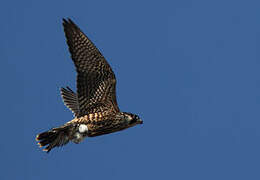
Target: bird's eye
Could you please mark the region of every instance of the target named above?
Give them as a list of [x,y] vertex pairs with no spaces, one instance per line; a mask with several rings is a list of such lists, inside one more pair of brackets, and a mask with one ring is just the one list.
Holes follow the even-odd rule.
[[140,119],[139,116],[135,115],[134,118],[135,120],[139,120]]

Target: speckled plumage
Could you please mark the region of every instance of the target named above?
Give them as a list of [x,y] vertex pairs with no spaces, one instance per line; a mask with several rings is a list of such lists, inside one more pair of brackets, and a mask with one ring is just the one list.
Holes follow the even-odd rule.
[[[142,124],[142,120],[136,115],[129,113],[120,112],[116,98],[116,79],[113,71],[103,56],[90,40],[77,26],[73,21],[69,19],[67,20],[63,19],[63,25],[65,34],[73,62],[76,68],[77,76],[77,93],[73,92],[69,87],[61,88],[61,95],[65,104],[73,113],[75,118],[62,126],[57,128],[54,128],[48,131],[38,134],[36,138],[40,146],[47,146],[44,150],[48,152],[55,147],[64,145],[71,141],[78,143],[83,140],[84,137],[92,137],[122,130],[138,124]],[[79,128],[81,124],[85,124],[87,127],[87,132],[79,132]]]

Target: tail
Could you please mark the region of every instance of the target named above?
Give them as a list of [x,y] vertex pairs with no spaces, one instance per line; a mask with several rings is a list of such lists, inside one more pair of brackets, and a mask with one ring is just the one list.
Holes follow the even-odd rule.
[[66,125],[56,128],[54,128],[48,131],[41,133],[36,136],[36,141],[40,141],[38,143],[40,147],[46,146],[46,145],[48,146],[44,148],[43,151],[49,152],[55,147],[57,147],[65,145],[69,142],[70,138],[70,131],[72,127],[68,125]]

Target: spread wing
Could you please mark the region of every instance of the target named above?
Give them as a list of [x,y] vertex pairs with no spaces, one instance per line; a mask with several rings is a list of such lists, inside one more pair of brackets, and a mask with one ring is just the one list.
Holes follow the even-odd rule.
[[77,95],[77,94],[72,91],[74,90],[72,90],[68,87],[64,88],[61,88],[61,94],[64,104],[73,112],[74,116],[78,117],[80,113],[78,100]]
[[116,99],[116,79],[114,74],[110,66],[107,62],[103,56],[91,41],[77,26],[73,21],[69,19],[67,20],[63,19],[63,23],[65,35],[67,39],[67,44],[68,44],[72,59],[75,65],[77,73],[77,97],[79,109],[78,117],[84,116],[84,115],[97,112],[110,111],[119,112],[119,110]]

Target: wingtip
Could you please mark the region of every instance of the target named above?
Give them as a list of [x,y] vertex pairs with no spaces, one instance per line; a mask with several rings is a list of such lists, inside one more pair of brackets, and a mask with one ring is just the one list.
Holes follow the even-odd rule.
[[72,20],[71,18],[62,18],[63,24],[75,24]]
[[79,27],[69,18],[63,18],[63,23],[62,24],[66,35],[67,37],[67,33],[69,33],[71,31],[75,31],[79,30]]
[[68,86],[65,87],[70,91],[74,93],[74,91]]
[[62,23],[64,27],[65,29],[65,27],[70,25],[71,23],[71,22],[70,18],[62,18],[63,23],[62,21]]
[[61,87],[60,90],[62,92],[68,92],[68,91],[72,93],[74,93],[74,91],[68,86],[64,87]]
[[74,23],[69,17],[68,19],[69,23],[74,24]]
[[65,25],[69,22],[64,18],[62,18],[62,24]]

